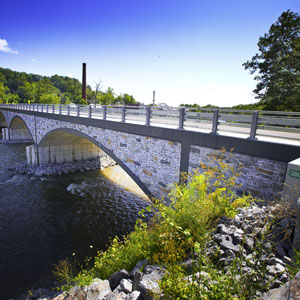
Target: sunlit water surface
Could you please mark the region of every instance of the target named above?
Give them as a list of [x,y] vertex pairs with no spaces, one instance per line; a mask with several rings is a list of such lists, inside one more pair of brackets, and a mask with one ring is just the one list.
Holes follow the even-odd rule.
[[[105,249],[110,239],[116,235],[120,237],[132,230],[141,209],[146,207],[149,203],[142,192],[121,169],[117,166],[101,171],[93,171],[59,176],[37,177],[30,177],[23,175],[14,175],[10,168],[17,163],[25,160],[25,144],[0,144],[0,286],[0,299],[5,300],[16,297],[24,290],[46,286],[53,280],[52,276],[53,264],[75,253],[79,260],[94,254],[100,249]],[[73,182],[81,189],[73,194],[65,189]]]

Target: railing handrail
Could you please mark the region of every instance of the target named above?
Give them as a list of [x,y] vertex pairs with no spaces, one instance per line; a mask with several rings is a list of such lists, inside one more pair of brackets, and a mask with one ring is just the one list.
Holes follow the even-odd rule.
[[[30,104],[22,103],[17,104],[0,104],[0,107],[7,107],[13,109],[68,115],[74,115],[80,117],[89,117],[87,118],[99,117],[105,120],[111,118],[123,122],[127,120],[138,121],[133,118],[144,116],[146,125],[150,125],[158,121],[164,124],[174,124],[179,129],[199,127],[196,123],[207,124],[210,126],[210,133],[217,134],[220,129],[225,127],[239,129],[249,129],[248,138],[256,140],[257,130],[265,130],[272,131],[273,127],[275,132],[281,131],[284,132],[292,132],[299,135],[296,139],[300,140],[300,116],[300,112],[268,111],[241,110],[235,109],[215,108],[179,107],[151,106],[143,105],[137,106],[115,105],[98,105],[92,104],[88,105],[80,104],[42,104],[34,103]],[[237,132],[233,130],[227,129],[228,131]],[[140,112],[135,114],[134,111]]]

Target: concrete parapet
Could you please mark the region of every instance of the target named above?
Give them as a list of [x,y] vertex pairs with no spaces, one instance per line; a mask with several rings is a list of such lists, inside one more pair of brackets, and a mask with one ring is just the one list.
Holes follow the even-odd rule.
[[284,187],[283,191],[282,196],[283,199],[288,202],[295,208],[296,208],[300,209],[299,205],[300,189],[300,158],[297,159],[292,161],[288,163],[287,170],[285,178]]

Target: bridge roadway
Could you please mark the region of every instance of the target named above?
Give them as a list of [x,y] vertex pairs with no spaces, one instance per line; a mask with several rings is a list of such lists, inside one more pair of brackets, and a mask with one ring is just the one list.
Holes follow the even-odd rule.
[[[27,130],[37,148],[38,155],[44,155],[41,160],[47,158],[50,164],[50,159],[55,153],[45,153],[46,149],[50,149],[54,144],[62,152],[71,144],[77,143],[76,147],[82,151],[92,152],[94,148],[82,146],[83,141],[99,148],[116,161],[149,196],[161,197],[169,192],[170,187],[174,182],[178,182],[182,172],[192,172],[203,164],[211,164],[212,157],[216,157],[215,151],[223,147],[228,150],[234,149],[231,156],[227,153],[220,156],[237,168],[239,163],[243,163],[243,170],[238,182],[242,184],[241,190],[247,190],[262,197],[269,197],[279,193],[282,189],[288,162],[300,157],[300,146],[297,140],[297,133],[285,134],[273,132],[271,137],[258,135],[258,139],[248,139],[250,128],[243,128],[219,124],[218,134],[210,134],[212,125],[205,122],[195,123],[199,127],[182,126],[184,130],[178,129],[178,118],[161,119],[152,116],[150,126],[145,124],[145,115],[126,116],[126,122],[122,122],[122,116],[109,114],[103,120],[103,114],[94,111],[91,117],[90,111],[80,111],[80,117],[75,109],[48,112],[25,110],[16,108],[0,107],[0,121],[6,124],[9,130]],[[63,157],[67,158],[67,152]]]
[[[284,131],[275,130],[276,126],[271,129],[256,129],[255,140],[287,144],[300,146],[300,132],[290,132],[285,127]],[[221,135],[248,139],[250,135],[251,124],[247,124],[243,127],[234,125],[234,123],[225,122],[219,119],[217,133]],[[205,120],[197,119],[199,120],[192,120],[189,122],[184,121],[182,129],[206,133],[212,133],[212,122]],[[173,114],[170,115],[166,114],[166,118],[161,118],[152,116],[150,125],[165,128],[178,129],[178,117]],[[90,114],[88,110],[89,106],[81,106],[80,117],[98,119],[103,119],[103,113],[102,108],[98,109],[93,107]],[[144,113],[131,114],[126,115],[126,123],[145,125],[146,117]],[[60,111],[57,107],[53,112],[54,114],[58,114],[74,116],[78,116],[77,107],[71,107],[68,111],[66,106]],[[117,112],[112,111],[112,113],[106,115],[105,119],[111,121],[122,122],[122,115],[120,111],[122,109],[115,109]],[[298,126],[300,128],[300,118]]]

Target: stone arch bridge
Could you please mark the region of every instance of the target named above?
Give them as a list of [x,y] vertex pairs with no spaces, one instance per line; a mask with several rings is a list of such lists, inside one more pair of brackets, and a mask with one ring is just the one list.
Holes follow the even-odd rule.
[[279,193],[282,189],[288,162],[299,157],[300,147],[296,146],[204,133],[192,131],[126,123],[99,119],[94,119],[68,115],[63,115],[0,107],[0,126],[5,128],[2,131],[3,139],[26,141],[32,141],[33,145],[27,147],[27,160],[29,164],[43,165],[81,160],[97,157],[104,152],[116,161],[142,189],[149,196],[159,197],[167,195],[172,184],[180,181],[180,173],[189,172],[200,167],[200,164],[209,164],[216,150],[223,148],[234,149],[232,155],[224,154],[223,158],[235,167],[242,163],[243,167],[242,174],[239,180],[242,185],[242,190],[247,190],[262,197],[270,197]]

